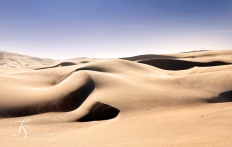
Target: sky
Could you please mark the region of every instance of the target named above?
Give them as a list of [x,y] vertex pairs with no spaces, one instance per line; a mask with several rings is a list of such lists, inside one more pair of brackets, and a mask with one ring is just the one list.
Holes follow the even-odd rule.
[[162,54],[182,52],[197,50],[232,49],[232,0],[0,0],[0,50],[33,56],[40,57],[58,59],[65,59],[79,57],[114,58],[125,57],[146,54]]

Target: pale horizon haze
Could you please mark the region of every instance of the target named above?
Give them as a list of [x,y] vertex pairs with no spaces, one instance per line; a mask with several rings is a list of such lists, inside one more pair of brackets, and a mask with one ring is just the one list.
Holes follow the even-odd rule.
[[205,1],[201,0],[32,0],[0,0],[0,50],[33,56],[40,57],[58,59],[64,59],[78,57],[113,58],[125,57],[146,54],[161,54],[183,52],[197,50],[209,50],[232,49],[232,0],[209,0]]

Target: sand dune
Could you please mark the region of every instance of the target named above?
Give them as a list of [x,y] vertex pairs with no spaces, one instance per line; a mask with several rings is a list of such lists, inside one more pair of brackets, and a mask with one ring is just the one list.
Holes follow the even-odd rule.
[[230,63],[219,61],[205,62],[201,62],[187,61],[183,60],[167,59],[147,59],[149,60],[144,60],[137,62],[140,63],[147,64],[152,66],[167,70],[183,70],[192,68],[196,66],[199,67],[204,67],[215,66],[226,65],[230,64]]
[[79,57],[65,60],[56,60],[44,58],[30,57],[32,56],[23,55],[15,53],[8,52],[4,51],[0,51],[0,65],[1,67],[20,68],[33,68],[31,69],[38,68],[42,68],[55,66],[54,67],[61,65],[59,66],[67,66],[71,64],[74,64],[83,63],[81,64],[97,61],[102,59],[96,58]]
[[55,61],[51,59],[40,58],[27,56],[26,55],[22,55],[15,53],[8,52],[4,51],[0,51],[0,65],[4,67],[9,67],[18,68],[22,66],[26,66],[24,67],[35,65],[46,65],[55,63]]
[[[3,146],[12,146],[16,145],[27,146],[108,146],[139,146],[172,147],[194,147],[223,146],[227,147],[231,145],[232,123],[232,50],[221,50],[219,51],[207,51],[183,53],[164,55],[146,55],[117,59],[106,59],[102,60],[90,59],[55,61],[47,59],[31,59],[33,57],[10,54],[0,53],[0,58],[2,65],[0,69],[0,118],[0,137],[4,139],[0,141]],[[26,131],[23,130],[18,134],[20,123],[16,123],[11,129],[10,126],[12,122],[31,119],[23,124],[28,126]],[[15,132],[19,137],[11,137]],[[25,138],[25,131],[28,136]],[[38,134],[33,136],[30,134]]]

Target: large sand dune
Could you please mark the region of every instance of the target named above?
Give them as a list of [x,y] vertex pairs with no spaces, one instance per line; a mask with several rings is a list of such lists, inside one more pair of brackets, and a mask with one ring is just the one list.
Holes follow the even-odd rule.
[[[125,146],[179,147],[227,147],[232,145],[232,124],[232,50],[221,50],[219,51],[207,51],[183,53],[164,55],[145,55],[115,59],[107,59],[101,60],[85,58],[81,59],[59,60],[42,59],[5,52],[0,52],[0,127],[0,146],[65,146],[82,147]],[[26,120],[24,123],[18,122],[22,120]]]

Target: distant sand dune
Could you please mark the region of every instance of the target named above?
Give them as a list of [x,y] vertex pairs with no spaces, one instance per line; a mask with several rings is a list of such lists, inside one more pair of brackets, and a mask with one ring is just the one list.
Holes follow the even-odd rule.
[[4,60],[4,57],[2,53],[0,53],[0,60]]

